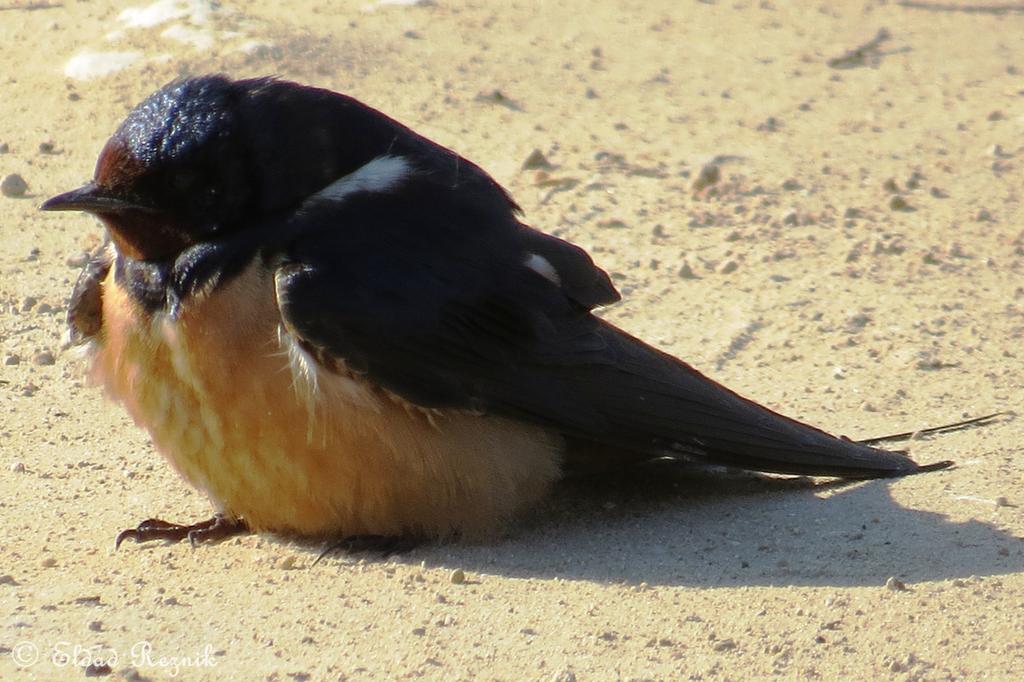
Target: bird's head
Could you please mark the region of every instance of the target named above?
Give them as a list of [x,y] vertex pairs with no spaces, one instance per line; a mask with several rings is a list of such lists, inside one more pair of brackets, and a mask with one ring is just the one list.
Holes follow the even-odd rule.
[[133,109],[101,151],[92,182],[50,199],[41,206],[45,210],[84,210],[97,216],[107,227],[120,252],[139,260],[160,260],[171,258],[195,243],[215,238],[217,234],[233,228],[248,210],[253,189],[246,169],[247,145],[239,136],[238,113],[230,82],[217,76],[176,82],[162,88]]
[[42,205],[43,210],[81,210],[94,214],[106,225],[119,253],[137,260],[170,261],[193,245],[214,241],[256,226],[287,225],[286,216],[331,184],[383,157],[402,157],[424,172],[422,182],[434,182],[437,188],[470,188],[460,199],[512,212],[516,207],[504,191],[479,168],[449,150],[432,143],[388,117],[350,97],[330,91],[269,78],[233,80],[221,75],[206,75],[173,82],[153,94],[131,111],[100,153],[93,180],[82,187],[51,198]]

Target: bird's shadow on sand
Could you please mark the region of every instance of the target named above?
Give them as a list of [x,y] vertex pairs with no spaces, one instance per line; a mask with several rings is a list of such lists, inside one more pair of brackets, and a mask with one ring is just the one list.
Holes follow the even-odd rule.
[[1024,572],[1024,540],[985,521],[954,522],[937,513],[906,508],[894,502],[890,494],[891,481],[832,484],[811,480],[700,473],[670,462],[644,466],[626,475],[581,479],[563,484],[550,501],[515,527],[510,537],[486,544],[424,545],[398,561],[462,568],[469,571],[521,578],[559,578],[611,583],[712,587],[766,585],[845,586],[882,585],[890,576],[912,582]]

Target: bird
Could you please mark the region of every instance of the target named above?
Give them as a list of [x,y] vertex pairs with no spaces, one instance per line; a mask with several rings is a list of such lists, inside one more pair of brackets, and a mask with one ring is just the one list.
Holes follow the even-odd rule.
[[906,454],[835,436],[751,401],[594,314],[621,297],[608,274],[577,246],[527,225],[514,199],[479,166],[348,95],[271,77],[240,79],[214,74],[180,78],[159,89],[131,110],[101,150],[91,182],[45,201],[45,211],[84,211],[100,219],[106,235],[77,280],[68,309],[69,337],[88,357],[90,377],[139,424],[182,477],[208,496],[216,513],[198,524],[149,519],[118,534],[117,540],[212,541],[247,532],[380,543],[488,539],[547,496],[560,479],[582,472],[610,471],[661,458],[761,472],[856,479],[896,477],[948,467],[948,460],[920,466]]

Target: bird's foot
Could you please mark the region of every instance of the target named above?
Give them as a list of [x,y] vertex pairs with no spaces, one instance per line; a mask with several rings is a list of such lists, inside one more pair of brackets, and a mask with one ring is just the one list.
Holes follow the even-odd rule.
[[328,544],[318,555],[311,565],[312,568],[328,555],[340,551],[349,554],[368,553],[377,554],[383,559],[395,554],[402,554],[410,551],[419,545],[421,541],[415,538],[407,536],[391,536],[366,534],[349,536],[338,541]]
[[117,536],[115,542],[116,550],[125,539],[131,539],[138,543],[160,540],[175,542],[187,540],[193,547],[202,542],[216,542],[238,534],[250,533],[250,529],[243,519],[231,519],[218,513],[211,518],[191,525],[176,524],[157,519],[148,519],[140,523],[136,528],[123,530]]

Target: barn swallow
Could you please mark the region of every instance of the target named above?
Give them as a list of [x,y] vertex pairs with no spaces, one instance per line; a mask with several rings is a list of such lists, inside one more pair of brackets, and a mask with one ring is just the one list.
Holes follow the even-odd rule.
[[948,466],[949,462],[920,466],[906,455],[837,437],[758,405],[592,314],[594,309],[621,299],[609,276],[581,248],[523,224],[519,207],[502,187],[478,166],[347,95],[274,79],[235,80],[216,75],[179,80],[160,89],[132,110],[101,151],[92,182],[44,202],[43,210],[86,210],[102,221],[109,237],[84,270],[74,289],[68,315],[71,339],[89,352],[92,376],[124,407],[187,481],[207,493],[218,512],[211,520],[189,526],[150,519],[117,538],[209,540],[245,530],[331,538],[480,538],[542,498],[564,474],[667,457],[757,471],[857,479],[901,476]]

